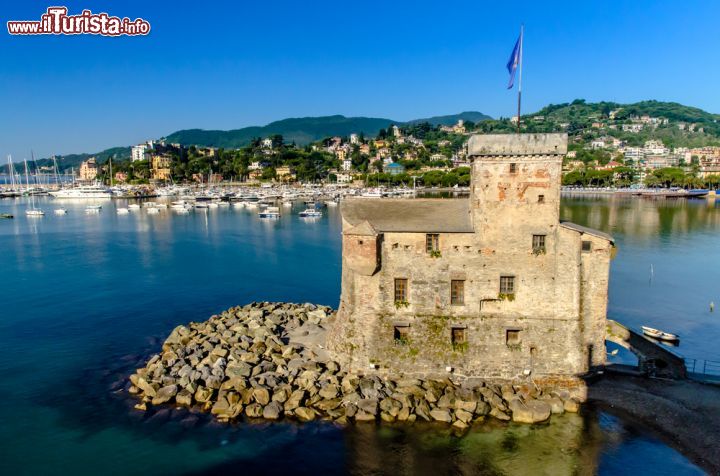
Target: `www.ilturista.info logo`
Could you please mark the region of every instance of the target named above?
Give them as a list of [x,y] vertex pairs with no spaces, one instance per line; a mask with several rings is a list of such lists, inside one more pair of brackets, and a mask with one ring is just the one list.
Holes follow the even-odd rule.
[[47,12],[41,16],[40,21],[7,21],[8,33],[14,35],[66,35],[89,34],[108,36],[119,36],[126,35],[130,36],[141,35],[146,35],[151,31],[149,22],[141,18],[133,19],[110,16],[106,13],[93,13],[89,10],[84,10],[78,15],[67,15],[68,7],[47,7]]

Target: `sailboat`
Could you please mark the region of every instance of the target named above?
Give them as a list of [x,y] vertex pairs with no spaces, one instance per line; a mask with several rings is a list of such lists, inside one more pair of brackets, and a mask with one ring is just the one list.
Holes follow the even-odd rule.
[[[36,217],[44,216],[44,212],[42,210],[35,207],[35,194],[29,194],[31,199],[31,208],[26,210],[26,215]],[[24,164],[25,166],[26,184],[27,189],[29,190],[29,176],[27,162],[25,159]]]

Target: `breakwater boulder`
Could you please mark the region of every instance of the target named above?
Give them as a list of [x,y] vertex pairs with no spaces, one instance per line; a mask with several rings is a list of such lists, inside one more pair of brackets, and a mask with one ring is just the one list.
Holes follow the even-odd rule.
[[449,378],[421,379],[399,375],[393,378],[370,373],[362,375],[345,372],[324,349],[326,327],[335,315],[330,307],[302,304],[260,302],[231,308],[205,321],[176,327],[164,342],[161,352],[151,357],[145,366],[131,375],[129,392],[140,400],[136,408],[144,411],[150,405],[172,405],[195,408],[209,412],[221,421],[261,418],[272,421],[287,418],[303,421],[329,419],[339,423],[373,421],[397,422],[438,421],[462,429],[487,418],[532,423],[548,420],[551,414],[577,410],[578,402],[567,392],[538,388],[531,384],[503,385],[473,380],[454,381]]

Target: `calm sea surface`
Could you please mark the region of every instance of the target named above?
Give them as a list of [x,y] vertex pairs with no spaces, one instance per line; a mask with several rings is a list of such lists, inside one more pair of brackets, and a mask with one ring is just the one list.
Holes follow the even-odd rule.
[[[36,200],[48,215],[37,220],[24,216],[28,199],[0,199],[0,213],[15,213],[15,220],[0,220],[0,425],[0,474],[203,474],[228,473],[339,474],[577,474],[701,474],[700,470],[653,434],[610,413],[588,408],[583,415],[554,416],[550,425],[529,426],[488,423],[459,438],[444,427],[360,426],[341,429],[327,423],[220,426],[204,416],[168,409],[149,415],[131,410],[132,402],[112,392],[123,387],[127,373],[160,347],[161,340],[177,324],[204,319],[228,307],[256,300],[312,302],[337,306],[340,289],[340,219],[337,209],[327,209],[322,219],[306,222],[296,216],[301,204],[275,222],[263,222],[247,209],[221,208],[178,215],[168,209],[154,216],[142,211],[119,217],[114,210],[124,201],[105,201],[98,215],[85,215],[85,203],[63,202],[69,213],[63,217],[51,214],[59,202],[42,198]],[[620,248],[611,269],[610,316],[635,328],[644,323],[681,334],[683,344],[676,350],[689,357],[720,360],[720,312],[710,313],[709,302],[720,302],[720,207],[709,201],[652,201],[633,199],[582,198],[563,201],[562,217],[614,234]]]

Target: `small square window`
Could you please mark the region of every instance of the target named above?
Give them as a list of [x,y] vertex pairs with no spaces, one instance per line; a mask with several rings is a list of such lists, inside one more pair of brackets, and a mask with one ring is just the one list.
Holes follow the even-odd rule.
[[588,252],[592,251],[592,242],[590,241],[585,240],[583,241],[582,242],[582,251],[584,252]]
[[539,195],[538,196],[538,203],[544,203],[545,201],[545,195],[541,194]]
[[500,276],[500,293],[507,295],[514,294],[515,290],[514,283],[514,276]]
[[451,280],[451,305],[464,305],[464,280]]
[[394,326],[394,333],[393,331],[394,340],[396,344],[404,345],[409,342],[409,326]]
[[517,171],[517,164],[515,163],[511,163],[509,169],[509,170],[511,174],[515,174]]
[[521,342],[521,331],[518,329],[506,329],[506,345],[510,346],[513,345],[519,345]]
[[532,240],[532,249],[533,253],[545,253],[546,249],[546,242],[545,244],[546,235],[533,235]]
[[407,302],[408,279],[402,278],[396,278],[394,281],[394,292],[395,302],[403,303]]
[[439,234],[426,234],[426,253],[430,253],[439,251]]
[[466,334],[466,329],[464,328],[456,327],[451,329],[451,344],[455,347],[463,345],[467,343]]

